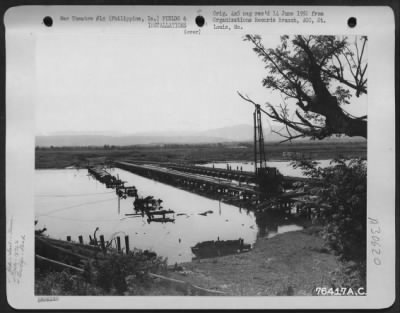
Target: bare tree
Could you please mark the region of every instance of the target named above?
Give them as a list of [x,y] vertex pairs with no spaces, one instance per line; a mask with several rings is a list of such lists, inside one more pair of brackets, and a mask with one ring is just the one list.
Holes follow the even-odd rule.
[[[351,41],[347,37],[325,36],[282,36],[278,47],[274,49],[270,48],[265,48],[261,41],[261,37],[257,35],[246,35],[244,40],[249,41],[254,45],[253,49],[265,64],[268,74],[262,81],[264,87],[279,91],[283,102],[275,105],[268,103],[265,113],[274,120],[284,125],[287,133],[277,132],[286,139],[284,141],[302,137],[310,137],[314,139],[321,139],[334,135],[360,136],[367,139],[367,116],[353,116],[344,109],[345,105],[350,105],[352,96],[359,97],[367,92],[367,80],[366,75],[367,67],[366,54],[367,36],[358,37]],[[250,98],[239,93],[243,99],[255,104]]]

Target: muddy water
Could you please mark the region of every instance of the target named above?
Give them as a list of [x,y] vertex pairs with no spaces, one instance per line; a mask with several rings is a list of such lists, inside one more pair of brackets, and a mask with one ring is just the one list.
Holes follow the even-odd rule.
[[[290,161],[267,161],[267,166],[272,167],[276,167],[280,172],[282,174],[286,176],[305,177],[301,169],[297,168],[297,169],[293,168]],[[231,162],[217,162],[213,163],[199,164],[199,165],[203,166],[219,168],[226,169],[227,165],[231,166],[232,170],[240,170],[254,172],[254,162],[237,162],[233,161]],[[331,160],[315,160],[320,167],[325,167],[329,166]]]
[[[163,209],[170,209],[175,211],[175,223],[147,223],[147,217],[126,217],[125,213],[133,213],[133,198],[121,199],[118,210],[118,200],[114,189],[108,189],[102,184],[87,174],[87,170],[66,169],[64,170],[36,170],[35,175],[35,214],[38,221],[37,229],[46,226],[48,235],[55,238],[64,239],[70,235],[73,241],[78,241],[78,236],[82,235],[85,242],[88,242],[89,235],[93,235],[94,230],[99,226],[98,236],[103,234],[107,240],[120,235],[124,247],[123,237],[128,234],[131,248],[150,249],[167,258],[169,263],[190,261],[193,257],[190,247],[201,241],[210,240],[229,240],[243,238],[245,242],[253,244],[258,236],[273,236],[279,233],[300,229],[296,224],[283,221],[275,221],[263,218],[261,222],[257,221],[253,213],[240,208],[213,200],[118,169],[111,169],[111,173],[126,182],[126,186],[136,185],[140,197],[150,195],[163,200]],[[204,216],[198,214],[212,209],[212,214]]]

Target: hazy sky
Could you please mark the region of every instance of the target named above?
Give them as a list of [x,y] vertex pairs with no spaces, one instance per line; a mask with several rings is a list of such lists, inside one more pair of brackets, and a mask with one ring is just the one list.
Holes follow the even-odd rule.
[[[36,131],[38,135],[56,132],[99,132],[103,131],[129,133],[170,130],[203,130],[241,124],[253,124],[252,115],[253,109],[249,103],[243,101],[235,92],[240,91],[262,104],[266,102],[277,103],[281,100],[279,94],[262,87],[261,82],[266,73],[262,62],[252,50],[252,45],[237,35],[194,35],[172,34],[168,36],[161,32],[144,35],[87,34],[41,35],[37,42]],[[263,34],[263,42],[265,46],[275,47],[279,41],[278,35],[273,37]],[[350,111],[356,113],[366,111],[366,100],[358,99]]]

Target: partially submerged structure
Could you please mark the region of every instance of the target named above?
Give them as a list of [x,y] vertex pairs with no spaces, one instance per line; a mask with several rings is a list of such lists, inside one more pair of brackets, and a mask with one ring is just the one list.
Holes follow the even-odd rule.
[[197,243],[195,246],[191,247],[192,253],[198,258],[209,258],[238,253],[246,252],[251,250],[251,244],[245,244],[243,239],[239,238],[238,240],[226,240],[206,241]]

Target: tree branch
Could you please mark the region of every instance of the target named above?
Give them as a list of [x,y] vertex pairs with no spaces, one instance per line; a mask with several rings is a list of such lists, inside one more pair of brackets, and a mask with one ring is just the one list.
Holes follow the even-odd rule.
[[[259,55],[266,64],[266,68],[270,73],[263,81],[264,86],[278,91],[285,96],[282,103],[275,107],[268,103],[268,111],[262,111],[273,120],[284,125],[287,135],[282,136],[288,139],[298,138],[302,136],[320,139],[336,134],[345,134],[349,136],[361,136],[367,139],[366,117],[354,117],[341,107],[342,102],[348,103],[351,95],[348,89],[336,85],[336,90],[331,91],[330,82],[334,80],[341,84],[355,90],[357,98],[360,94],[367,93],[365,73],[368,65],[363,66],[363,58],[367,39],[363,37],[363,44],[360,50],[357,45],[353,54],[346,39],[336,40],[334,36],[296,36],[290,41],[292,45],[288,46],[288,36],[281,37],[282,44],[275,49],[267,49],[262,45],[260,35],[246,35],[246,39],[254,44],[253,50]],[[296,114],[290,117],[288,113],[290,108],[284,100],[292,98],[297,107],[301,109],[304,114],[296,110],[291,111]],[[240,97],[256,106],[261,107],[248,97],[238,92]],[[349,72],[352,79],[348,79],[344,76]],[[349,67],[348,72],[345,66],[346,62]],[[289,53],[291,48],[294,53]]]

